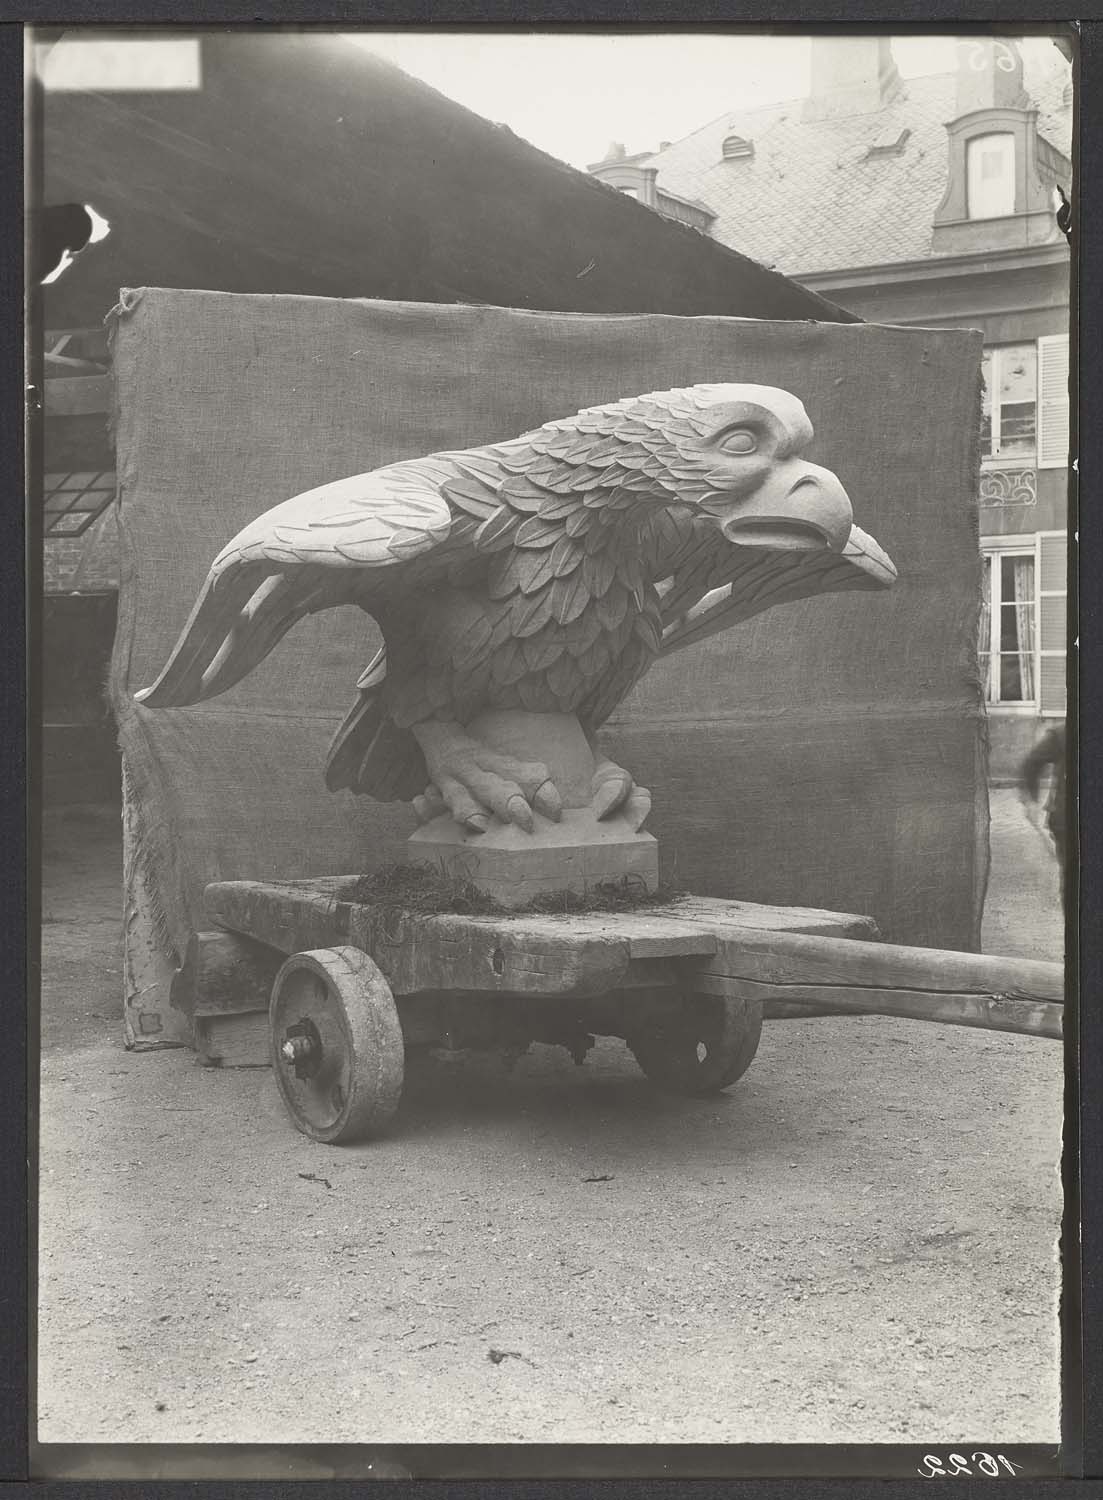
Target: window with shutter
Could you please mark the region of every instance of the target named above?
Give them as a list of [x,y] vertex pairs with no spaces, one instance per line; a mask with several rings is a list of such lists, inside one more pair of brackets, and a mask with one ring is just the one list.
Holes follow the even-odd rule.
[[1033,708],[1037,700],[1036,673],[1037,644],[1036,633],[1037,591],[1036,549],[1032,537],[1002,538],[983,553],[982,606],[979,624],[978,654],[981,680],[986,702],[1018,712]]
[[982,457],[986,468],[996,465],[1001,468],[1018,470],[1035,465],[1038,392],[1038,350],[1032,342],[986,347],[982,359]]
[[1067,335],[1054,335],[1038,338],[1038,409],[1037,413],[1038,463],[1039,468],[1065,467],[1069,458],[1069,341]]
[[1063,717],[1066,712],[1067,592],[1068,535],[1066,531],[1047,531],[1038,534],[1038,709],[1042,716]]

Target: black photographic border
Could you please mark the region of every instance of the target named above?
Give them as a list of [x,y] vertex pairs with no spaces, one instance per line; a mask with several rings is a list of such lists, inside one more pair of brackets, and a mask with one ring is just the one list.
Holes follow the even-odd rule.
[[[1099,811],[1091,772],[1103,759],[1096,636],[1103,607],[1098,559],[1101,529],[1090,514],[1101,439],[1087,402],[1097,363],[1099,288],[1091,253],[1099,238],[1100,213],[1094,180],[1103,151],[1100,68],[1103,22],[1082,19],[1076,26],[1051,0],[1034,0],[1028,15],[1010,16],[1002,0],[928,0],[879,6],[791,0],[784,7],[710,0],[635,0],[375,0],[311,6],[286,0],[210,5],[172,0],[74,0],[62,6],[42,0],[0,24],[0,179],[6,211],[0,218],[0,321],[7,358],[0,365],[0,445],[7,479],[0,570],[5,649],[0,658],[4,781],[0,913],[9,953],[8,1012],[0,1055],[0,1291],[4,1307],[0,1343],[0,1480],[27,1481],[32,1341],[38,990],[41,757],[38,698],[41,603],[40,522],[33,505],[24,516],[16,477],[23,449],[30,494],[41,471],[41,439],[36,414],[42,386],[32,347],[28,366],[24,343],[23,220],[15,205],[35,206],[36,95],[23,104],[25,26],[307,25],[311,28],[373,26],[645,29],[775,28],[942,32],[1066,30],[1078,46],[1078,148],[1073,257],[1073,367],[1082,371],[1073,428],[1080,469],[1070,476],[1070,531],[1075,537],[1069,595],[1071,623],[1069,735],[1073,787],[1081,760],[1088,771],[1079,795],[1080,856],[1069,884],[1081,897],[1070,904],[1068,976],[1071,1020],[1079,1014],[1079,1046],[1067,1039],[1063,1344],[1064,1415],[1062,1449],[1005,1449],[1024,1466],[1023,1478],[998,1481],[1008,1494],[1037,1494],[1039,1479],[1068,1479],[1084,1493],[1103,1493],[1103,1436],[1100,1431],[1099,1211],[1103,1173],[1100,1145],[1100,940],[1092,912],[1101,856],[1091,833]],[[600,1486],[659,1496],[681,1494],[689,1478],[695,1494],[872,1496],[919,1493],[932,1481],[915,1478],[921,1445],[807,1446],[426,1445],[422,1447],[307,1449],[341,1474],[450,1481],[447,1492],[479,1493],[508,1479],[510,1494],[589,1493]],[[219,1449],[90,1447],[38,1451],[36,1491],[93,1494],[97,1474],[121,1484],[132,1462],[141,1495],[193,1494],[202,1469],[203,1494],[256,1493],[256,1483],[217,1478]],[[352,1483],[308,1480],[289,1467],[287,1479],[263,1481],[286,1494],[352,1493]],[[1077,492],[1080,472],[1088,475],[1088,521],[1081,535]],[[34,294],[27,310],[35,327]]]

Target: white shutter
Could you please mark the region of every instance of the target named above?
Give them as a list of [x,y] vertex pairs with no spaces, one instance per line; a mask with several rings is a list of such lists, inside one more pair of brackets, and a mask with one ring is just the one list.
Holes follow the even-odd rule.
[[1069,340],[1067,335],[1052,335],[1038,338],[1038,399],[1037,440],[1039,468],[1067,467],[1069,459]]
[[1066,531],[1038,532],[1037,574],[1038,710],[1043,717],[1065,717],[1066,711],[1067,579],[1068,536]]

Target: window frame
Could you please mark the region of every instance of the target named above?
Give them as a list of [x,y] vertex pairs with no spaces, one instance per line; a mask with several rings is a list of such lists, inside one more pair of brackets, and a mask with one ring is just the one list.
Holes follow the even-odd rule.
[[1041,340],[1020,340],[1013,342],[985,345],[983,352],[990,358],[990,424],[991,440],[994,445],[999,441],[1000,429],[999,414],[1002,404],[999,400],[1000,372],[999,357],[1005,350],[1034,346],[1036,363],[1035,382],[1035,396],[1034,447],[1032,453],[1007,455],[996,452],[981,455],[982,470],[1002,469],[1007,470],[1037,469],[1038,465],[1040,408],[1041,351],[1037,348]]
[[[1014,217],[1017,209],[1017,172],[1019,147],[1015,131],[1003,129],[989,131],[972,135],[965,141],[965,217],[967,221],[981,223]],[[985,146],[997,141],[1003,143],[1005,150],[1005,158],[1009,158],[1007,180],[1010,190],[1010,204],[1002,212],[978,214],[973,211],[974,184],[974,172],[971,168],[971,160],[976,159],[978,163],[976,174],[979,180],[979,158]]]
[[[982,566],[988,570],[990,607],[987,680],[981,683],[984,703],[987,711],[1006,716],[1038,717],[1040,712],[1038,691],[1040,680],[1040,563],[1037,533],[981,538]],[[1034,612],[1034,647],[1032,653],[1035,696],[1028,700],[1017,699],[1002,701],[999,697],[998,669],[1002,596],[1001,569],[995,564],[1010,556],[1023,556],[1032,558],[1034,566],[1033,608]],[[980,646],[978,637],[978,666]]]

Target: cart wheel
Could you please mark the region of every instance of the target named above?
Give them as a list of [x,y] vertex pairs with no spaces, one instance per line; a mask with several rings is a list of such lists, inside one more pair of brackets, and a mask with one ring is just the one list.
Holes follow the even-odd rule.
[[348,1144],[381,1133],[397,1109],[404,1081],[404,1040],[393,996],[379,969],[365,953],[353,946],[296,953],[283,964],[274,981],[269,1012],[269,1037],[273,1069],[284,1102],[297,1128],[317,1141]]
[[719,1092],[737,1081],[751,1064],[759,1044],[762,1022],[762,1002],[745,1002],[709,996],[688,997],[679,1015],[629,1039],[629,1046],[645,1075],[660,1089],[681,1095],[703,1096]]

